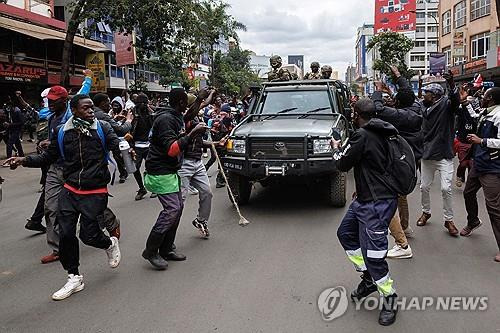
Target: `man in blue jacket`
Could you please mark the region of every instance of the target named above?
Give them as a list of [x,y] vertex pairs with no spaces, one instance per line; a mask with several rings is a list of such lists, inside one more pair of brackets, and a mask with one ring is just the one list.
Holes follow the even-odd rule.
[[[488,89],[482,101],[482,105],[485,110],[479,121],[477,134],[469,134],[467,138],[470,143],[474,145],[473,167],[469,174],[464,191],[464,196],[467,213],[468,224],[461,232],[461,236],[468,236],[481,225],[478,215],[478,206],[476,194],[481,187],[483,188],[487,209],[498,246],[500,250],[500,87]],[[500,252],[499,251],[494,260],[500,263]]]

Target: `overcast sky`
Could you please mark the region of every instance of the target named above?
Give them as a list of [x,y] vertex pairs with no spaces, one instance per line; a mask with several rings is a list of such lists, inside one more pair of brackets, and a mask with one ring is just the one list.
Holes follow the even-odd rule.
[[230,11],[235,18],[247,26],[248,31],[239,33],[242,48],[251,50],[260,55],[280,54],[286,64],[288,55],[296,54],[305,56],[305,67],[309,68],[310,61],[319,61],[321,65],[328,64],[339,71],[339,76],[343,76],[348,65],[354,62],[354,50],[356,29],[364,23],[373,23],[374,17],[374,0],[226,0],[232,7]]

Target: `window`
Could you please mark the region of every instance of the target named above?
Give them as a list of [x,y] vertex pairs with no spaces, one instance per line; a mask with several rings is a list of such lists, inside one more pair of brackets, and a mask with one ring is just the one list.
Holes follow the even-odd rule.
[[474,59],[482,58],[486,57],[489,46],[490,39],[489,34],[485,33],[482,33],[471,37],[471,58]]
[[425,56],[423,55],[412,55],[410,58],[411,61],[414,62],[424,62],[425,60]]
[[452,64],[452,58],[451,47],[445,47],[447,48],[443,48],[443,52],[446,56],[446,66],[451,66]]
[[454,63],[455,67],[456,65],[460,65],[464,63],[465,63],[465,57],[457,57],[455,58],[454,59]]
[[428,32],[433,32],[433,33],[438,31],[438,27],[436,26],[428,26]]
[[416,28],[416,32],[419,33],[425,33],[425,27],[421,26],[417,26]]
[[442,30],[442,34],[443,36],[451,32],[451,10],[449,10],[443,14],[442,17],[443,26]]
[[491,7],[490,0],[471,0],[471,20],[473,20],[486,16],[490,14],[490,9]]
[[466,23],[466,2],[465,0],[460,2],[454,7],[454,27],[457,28],[464,26]]
[[425,41],[415,41],[415,47],[425,47]]

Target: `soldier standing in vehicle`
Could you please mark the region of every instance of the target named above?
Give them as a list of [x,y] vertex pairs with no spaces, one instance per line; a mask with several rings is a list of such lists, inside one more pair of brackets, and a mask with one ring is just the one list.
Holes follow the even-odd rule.
[[324,79],[330,79],[333,71],[332,67],[328,65],[323,65],[321,69],[321,78]]
[[268,73],[268,78],[269,82],[283,81],[287,81],[292,80],[292,77],[290,73],[287,69],[281,68],[282,64],[282,59],[279,55],[275,55],[270,58],[270,64],[272,68],[272,71]]
[[312,62],[310,68],[311,68],[311,72],[309,72],[304,76],[304,80],[316,80],[321,79],[320,66],[319,62]]

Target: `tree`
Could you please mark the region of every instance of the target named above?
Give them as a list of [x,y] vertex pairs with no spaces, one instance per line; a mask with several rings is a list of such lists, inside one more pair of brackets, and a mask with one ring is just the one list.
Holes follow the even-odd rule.
[[242,95],[251,84],[255,84],[259,82],[259,78],[250,68],[250,51],[238,48],[231,49],[227,54],[223,54],[219,51],[215,53],[213,66],[214,64],[218,69],[213,75],[216,88],[223,93],[229,95]]
[[370,40],[367,46],[368,50],[376,50],[379,54],[379,58],[374,61],[373,69],[381,72],[392,78],[395,83],[395,79],[389,65],[393,65],[397,66],[401,75],[409,80],[414,75],[413,71],[409,69],[406,63],[406,57],[408,52],[413,48],[414,44],[412,40],[402,34],[394,32],[386,32],[377,35]]

